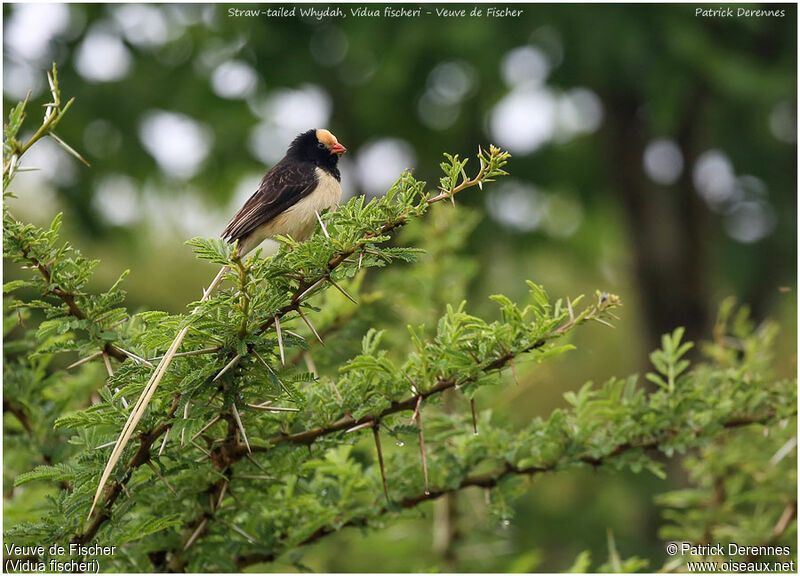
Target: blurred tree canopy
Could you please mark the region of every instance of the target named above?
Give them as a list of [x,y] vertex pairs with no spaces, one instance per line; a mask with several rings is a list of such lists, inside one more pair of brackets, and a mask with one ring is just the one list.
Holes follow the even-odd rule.
[[[513,5],[520,17],[436,17],[436,4],[425,4],[417,18],[356,17],[343,5],[344,18],[301,17],[299,7],[323,9],[329,5],[297,5],[294,16],[230,16],[229,5],[4,4],[4,108],[31,93],[33,105],[49,99],[44,73],[56,61],[62,84],[77,101],[58,133],[93,164],[85,168],[51,142],[32,148],[28,165],[42,171],[18,174],[13,211],[41,225],[64,210],[64,232],[88,255],[104,260],[96,275],[105,289],[128,267],[129,306],[181,311],[214,272],[196,261],[182,242],[193,236],[216,236],[296,133],[311,127],[328,126],[349,149],[341,164],[346,194],[382,194],[407,166],[422,180],[435,181],[442,150],[472,155],[479,144],[495,143],[513,152],[509,167],[513,178],[462,200],[477,210],[475,230],[451,249],[471,258],[468,268],[441,272],[469,277],[467,296],[476,309],[491,314],[485,295],[500,292],[520,298],[526,277],[545,284],[552,294],[591,292],[599,286],[620,294],[626,304],[616,332],[580,334],[575,343],[588,353],[536,373],[521,368],[520,382],[538,384],[496,394],[499,414],[520,421],[563,404],[560,393],[583,383],[642,369],[661,335],[682,324],[693,341],[709,337],[716,304],[731,293],[751,306],[757,321],[772,315],[783,329],[774,345],[779,376],[796,375],[797,147],[797,6],[777,5],[783,15],[719,17],[698,16],[696,5]],[[616,526],[617,541],[638,539],[656,555],[662,552],[655,537],[659,521],[649,499],[664,487],[656,479],[633,476],[621,480],[589,474],[562,482],[543,480],[537,493],[519,504],[520,529],[511,536],[514,550],[526,549],[532,541],[553,546],[557,562],[545,566],[561,570],[583,548],[564,543],[577,513],[585,518],[581,540],[605,557],[605,527]],[[539,565],[539,556],[519,557],[519,570]],[[321,552],[334,558],[347,535]],[[14,279],[20,272],[7,266],[5,275]],[[292,5],[257,5],[279,11]],[[450,4],[447,9],[480,7]]]

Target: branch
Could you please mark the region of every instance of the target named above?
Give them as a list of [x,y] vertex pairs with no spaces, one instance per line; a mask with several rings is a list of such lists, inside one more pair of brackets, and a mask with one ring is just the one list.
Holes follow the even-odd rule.
[[[420,401],[442,393],[450,389],[475,381],[476,377],[463,378],[454,377],[439,380],[431,388],[401,401],[393,402],[391,406],[376,415],[367,415],[357,420],[348,414],[328,426],[316,428],[290,435],[279,435],[268,440],[268,446],[241,445],[234,437],[229,436],[228,440],[212,449],[211,460],[216,469],[224,473],[230,473],[234,465],[252,453],[269,451],[273,445],[287,442],[309,446],[318,438],[358,426],[365,428],[378,426],[381,420],[400,411],[414,411]],[[563,334],[577,324],[594,319],[614,303],[611,299],[603,299],[600,303],[587,309],[580,315],[571,319],[524,349],[516,351],[507,351],[502,355],[487,362],[481,368],[484,374],[500,370],[517,356],[542,348],[548,341]],[[188,526],[203,526],[190,534],[193,544],[207,533],[210,522],[214,516],[203,510]],[[222,490],[228,487],[217,484],[209,488],[212,502],[222,498]],[[181,565],[180,553],[176,548],[173,552],[173,568]]]
[[[81,155],[55,134],[55,129],[75,100],[73,97],[62,107],[56,65],[53,61],[52,73],[48,71],[47,75],[52,97],[52,101],[45,105],[46,109],[42,123],[32,136],[24,144],[15,138],[25,116],[25,111],[30,93],[12,112],[9,124],[5,126],[7,137],[4,142],[3,167],[3,185],[4,193],[15,174],[22,156],[37,142],[48,135],[70,154],[89,167],[89,164]],[[14,121],[14,115],[18,114],[17,121]]]
[[[30,268],[35,269],[40,273],[45,281],[49,286],[52,282],[52,275],[48,266],[42,263],[36,258],[30,255],[30,248],[24,245],[24,238],[18,235],[13,238],[19,242],[21,255],[24,260],[28,262]],[[80,320],[88,319],[87,315],[78,305],[75,300],[76,294],[65,290],[59,286],[48,289],[66,304],[68,311],[68,315]],[[109,356],[113,357],[121,362],[125,361],[127,356],[110,342],[105,342],[102,351]]]
[[[363,416],[357,420],[348,414],[327,426],[318,427],[293,434],[284,434],[267,439],[270,446],[251,446],[252,452],[265,452],[270,450],[272,445],[284,443],[292,443],[302,445],[309,445],[319,438],[357,426],[369,423],[376,423],[393,414],[404,411],[414,411],[420,397],[424,400],[453,388],[473,382],[477,379],[473,377],[461,379],[455,378],[441,379],[427,390],[400,401],[393,402],[389,407],[379,414]],[[483,368],[483,372],[487,373],[503,369],[514,357],[534,351],[542,347],[550,340],[563,334],[580,322],[594,319],[595,313],[590,313],[575,318],[555,329],[526,348],[515,352],[509,351],[489,362]],[[237,452],[241,451],[244,447],[240,447]]]
[[[427,492],[405,497],[394,504],[391,509],[386,505],[382,506],[374,513],[353,517],[342,523],[335,522],[321,526],[306,538],[294,546],[298,547],[310,544],[336,532],[344,527],[367,527],[370,521],[395,511],[398,505],[403,509],[412,509],[427,501],[437,499],[447,494],[459,492],[469,487],[494,488],[505,478],[513,476],[531,476],[556,470],[563,464],[560,460],[545,466],[533,466],[521,468],[511,462],[505,461],[493,470],[482,474],[469,475],[462,479],[458,486],[450,488],[432,488]],[[609,459],[634,449],[657,450],[663,440],[678,433],[678,430],[669,429],[663,431],[657,436],[645,442],[637,443],[623,443],[618,445],[603,457],[595,457],[585,454],[577,457],[576,461],[597,467],[603,464]],[[281,552],[277,551],[270,553],[254,553],[237,556],[236,567],[240,570],[255,564],[273,562]],[[723,424],[724,429],[730,429],[757,423],[764,423],[774,418],[775,414],[771,412],[760,416],[744,416],[730,419]],[[702,430],[695,430],[692,435],[696,438],[701,436]],[[285,540],[285,533],[278,541]]]

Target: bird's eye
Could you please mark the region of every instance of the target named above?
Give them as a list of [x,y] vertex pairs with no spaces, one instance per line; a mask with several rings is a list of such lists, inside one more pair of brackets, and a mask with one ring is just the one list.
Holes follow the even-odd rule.
[[317,145],[318,148],[321,149],[325,149],[326,147],[324,143],[320,142]]

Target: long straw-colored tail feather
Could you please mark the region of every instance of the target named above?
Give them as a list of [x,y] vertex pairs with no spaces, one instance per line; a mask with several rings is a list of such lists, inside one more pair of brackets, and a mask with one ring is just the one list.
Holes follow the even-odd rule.
[[[142,392],[122,430],[102,475],[87,518],[90,518],[101,497],[104,488],[123,451],[145,411],[155,391],[164,375],[168,369],[177,351],[188,332],[190,326],[186,326],[178,334],[156,368]],[[212,292],[229,268],[224,265],[201,297],[201,302],[207,300]],[[194,309],[193,314],[199,309]]]

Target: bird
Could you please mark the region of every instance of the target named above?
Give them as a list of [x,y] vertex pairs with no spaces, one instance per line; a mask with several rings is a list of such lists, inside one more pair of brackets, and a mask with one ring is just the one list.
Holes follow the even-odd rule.
[[[222,233],[222,238],[236,247],[237,257],[241,258],[259,246],[265,239],[280,235],[302,242],[311,237],[322,212],[337,207],[342,196],[341,177],[337,162],[346,149],[328,129],[312,129],[298,135],[290,144],[285,156],[265,174],[257,190],[234,216]],[[103,489],[115,466],[189,329],[188,324],[177,335],[155,369],[134,407],[115,444],[100,480],[88,517],[90,518],[102,494]],[[202,300],[206,300],[228,270],[224,265],[204,293]]]
[[342,193],[338,159],[347,150],[331,132],[325,129],[313,129],[299,135],[292,141],[284,158],[265,174],[257,190],[234,216],[221,235],[230,243],[238,242],[238,256],[243,256],[261,244],[265,239],[278,235],[289,236],[298,241],[304,241],[312,235],[321,212],[338,205]]

